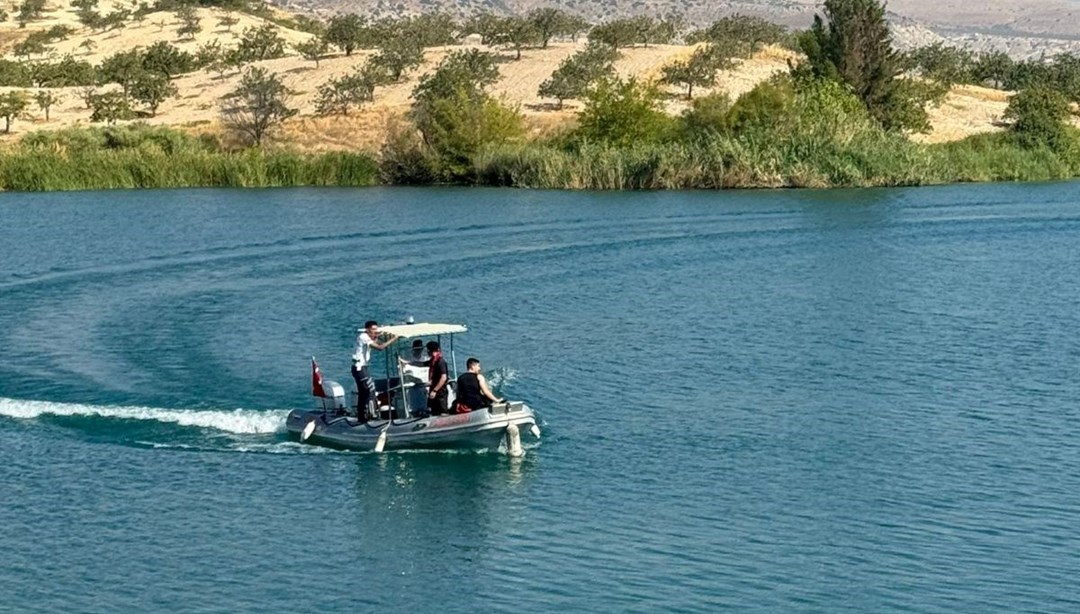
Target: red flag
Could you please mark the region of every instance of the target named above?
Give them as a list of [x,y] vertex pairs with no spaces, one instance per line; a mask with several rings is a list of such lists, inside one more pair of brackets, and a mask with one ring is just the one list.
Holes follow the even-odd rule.
[[319,368],[313,356],[312,359],[312,395],[318,397],[324,397],[325,395],[322,382],[322,376]]

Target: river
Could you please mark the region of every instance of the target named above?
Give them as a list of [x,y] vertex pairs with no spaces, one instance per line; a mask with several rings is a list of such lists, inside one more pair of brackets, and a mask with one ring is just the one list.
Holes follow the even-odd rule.
[[[616,193],[424,188],[139,191],[0,195],[0,611],[375,612],[718,612],[1075,612],[1080,606],[1080,382],[1080,182],[874,190]],[[544,440],[521,460],[490,452],[341,453],[290,442],[281,431],[288,408],[310,406],[310,357],[317,357],[325,377],[347,383],[354,331],[365,319],[402,320],[467,323],[456,357],[479,356],[498,393],[529,402],[543,420]]]

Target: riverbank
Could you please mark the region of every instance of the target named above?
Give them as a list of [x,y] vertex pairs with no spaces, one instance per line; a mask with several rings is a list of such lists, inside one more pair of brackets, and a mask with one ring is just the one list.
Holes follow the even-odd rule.
[[[872,187],[927,185],[970,182],[1061,180],[1080,177],[1080,158],[1072,151],[1022,147],[1005,133],[976,135],[963,140],[939,144],[917,144],[900,135],[876,133],[842,141],[802,137],[774,140],[717,137],[694,141],[641,144],[629,147],[594,144],[566,148],[550,142],[528,142],[483,149],[474,157],[471,172],[455,181],[460,184],[546,189],[595,190]],[[308,152],[250,149],[232,151],[222,148],[216,139],[195,137],[170,128],[132,125],[35,133],[0,152],[0,189],[7,191],[51,191],[132,188],[355,186],[402,183],[436,184],[419,158],[414,169],[389,169],[377,154],[366,152]]]
[[370,186],[378,183],[378,165],[374,157],[361,152],[302,153],[288,150],[268,151],[253,149],[226,151],[213,139],[197,138],[170,128],[129,125],[116,127],[65,130],[33,133],[0,153],[0,189],[7,191],[54,191],[127,188],[350,186]]

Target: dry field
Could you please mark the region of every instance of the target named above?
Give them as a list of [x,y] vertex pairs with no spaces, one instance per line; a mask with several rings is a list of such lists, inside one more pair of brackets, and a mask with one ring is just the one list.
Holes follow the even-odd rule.
[[[314,104],[317,86],[364,63],[373,51],[357,51],[350,57],[337,53],[315,64],[296,55],[257,63],[278,74],[296,94],[290,104],[301,111],[278,135],[275,141],[308,150],[377,149],[389,123],[398,121],[410,105],[410,94],[422,74],[431,71],[446,54],[459,47],[427,49],[424,64],[401,83],[376,89],[374,102],[346,117],[315,117]],[[48,55],[57,59],[67,53],[95,64],[114,53],[164,40],[193,53],[202,45],[216,39],[223,47],[234,46],[245,27],[263,25],[264,21],[248,15],[234,14],[241,21],[228,31],[216,24],[223,12],[200,8],[203,30],[192,39],[182,39],[175,33],[179,25],[173,13],[153,13],[139,22],[131,21],[122,30],[95,33],[81,26],[67,3],[50,3],[44,18],[21,30],[12,19],[0,24],[0,51],[12,60],[11,47],[31,32],[62,23],[77,29],[72,38],[53,44]],[[548,133],[572,121],[580,104],[568,100],[562,110],[554,110],[554,101],[538,98],[537,89],[563,59],[583,47],[584,43],[556,42],[546,49],[525,50],[519,61],[507,50],[500,66],[501,79],[492,89],[495,95],[519,107],[533,133]],[[197,131],[218,132],[219,99],[236,86],[240,75],[234,71],[223,76],[202,70],[176,79],[180,97],[163,102],[156,117],[144,119],[151,124],[165,124]],[[931,114],[934,132],[915,137],[928,143],[959,139],[972,134],[1001,129],[994,125],[1005,109],[1007,93],[984,88],[958,87]],[[776,72],[785,70],[792,53],[778,48],[769,48],[721,75],[714,89],[727,91],[733,99]],[[14,122],[9,140],[29,131],[89,124],[89,115],[76,88],[57,88],[61,101],[51,111],[49,122],[33,102],[26,116]],[[648,79],[658,77],[662,65],[689,54],[691,48],[677,44],[625,49],[615,67],[621,75]],[[287,42],[294,44],[309,38],[309,34],[275,26]],[[666,106],[670,113],[679,113],[686,105],[673,87]],[[113,0],[101,0],[100,12],[105,13],[122,4]],[[89,52],[83,44],[87,39],[94,43]],[[695,93],[706,94],[709,89],[698,89]]]

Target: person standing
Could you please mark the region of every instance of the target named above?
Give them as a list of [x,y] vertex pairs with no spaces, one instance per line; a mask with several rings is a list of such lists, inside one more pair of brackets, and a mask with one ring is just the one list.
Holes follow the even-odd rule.
[[439,343],[433,340],[427,343],[426,347],[430,356],[428,378],[429,383],[428,402],[428,409],[432,415],[443,415],[448,413],[448,370],[446,362],[443,358]]
[[364,421],[369,416],[376,415],[372,406],[373,401],[377,398],[375,386],[369,370],[371,355],[371,349],[383,350],[399,338],[392,334],[384,341],[380,341],[379,327],[376,321],[366,321],[363,329],[359,331],[356,341],[356,346],[352,358],[352,367],[351,372],[355,380],[358,392],[357,407],[357,418]]
[[481,370],[480,360],[471,356],[466,362],[467,371],[458,377],[456,391],[456,413],[463,413],[487,407],[502,401],[492,393]]

